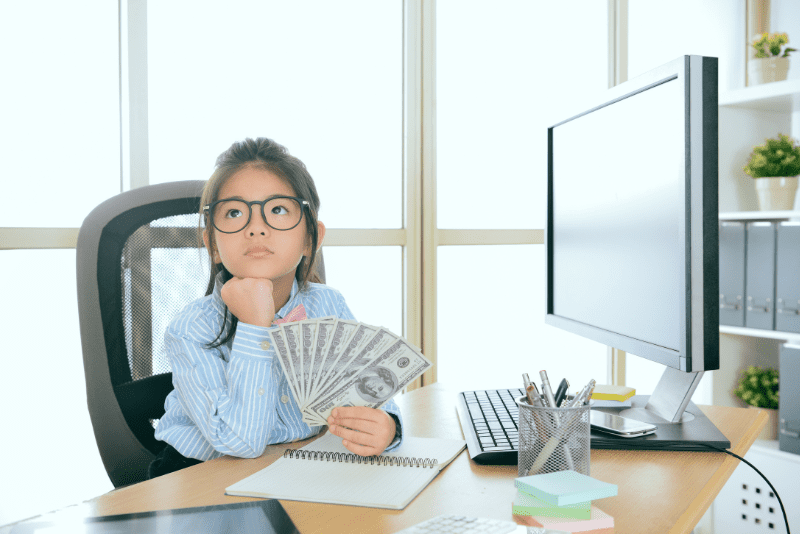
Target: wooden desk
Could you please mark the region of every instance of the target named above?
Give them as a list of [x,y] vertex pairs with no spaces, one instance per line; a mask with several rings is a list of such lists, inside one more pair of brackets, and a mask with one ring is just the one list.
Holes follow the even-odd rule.
[[[597,501],[597,505],[615,518],[616,534],[689,533],[698,522],[740,461],[726,454],[714,452],[680,452],[591,450],[591,476],[619,485],[618,496]],[[511,503],[515,494],[516,466],[482,466],[471,462],[465,450],[443,470],[420,495],[401,511],[289,501],[280,501],[301,532],[393,533],[443,512],[511,520]],[[224,488],[272,463],[289,445],[270,446],[258,459],[221,458],[152,480],[110,492],[85,504],[87,514],[105,515],[236,502],[253,499],[224,496]],[[407,435],[461,439],[462,435],[455,409],[456,391],[434,384],[396,398],[402,410]],[[708,406],[701,408],[731,442],[733,453],[743,457],[768,419],[765,413],[754,410]],[[306,441],[290,445],[305,445]]]

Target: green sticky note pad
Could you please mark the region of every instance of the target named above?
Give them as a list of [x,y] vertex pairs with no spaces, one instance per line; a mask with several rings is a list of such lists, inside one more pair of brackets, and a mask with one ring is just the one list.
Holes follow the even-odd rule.
[[512,515],[534,516],[555,517],[577,519],[590,519],[591,511],[591,501],[584,502],[565,506],[555,506],[539,499],[520,490],[519,489],[512,505]]

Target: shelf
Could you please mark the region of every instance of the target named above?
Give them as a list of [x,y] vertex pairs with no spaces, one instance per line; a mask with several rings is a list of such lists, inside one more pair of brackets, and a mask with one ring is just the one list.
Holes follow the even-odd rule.
[[774,112],[793,112],[800,111],[800,80],[795,79],[763,84],[730,91],[720,94],[718,103],[720,107],[740,108]]
[[771,456],[778,459],[800,465],[800,455],[780,450],[778,440],[765,440],[757,439],[752,445],[750,450],[754,449],[758,452]]
[[796,211],[752,211],[730,212],[719,212],[719,221],[753,220],[784,220],[795,219],[800,220],[800,211],[794,210]]
[[800,333],[785,332],[770,330],[764,330],[742,327],[737,327],[725,325],[720,325],[719,330],[721,334],[728,334],[753,337],[777,339],[792,342],[800,342]]

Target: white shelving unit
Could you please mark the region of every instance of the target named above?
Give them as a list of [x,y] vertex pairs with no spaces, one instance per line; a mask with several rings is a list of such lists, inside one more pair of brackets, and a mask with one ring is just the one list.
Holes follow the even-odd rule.
[[800,111],[800,80],[794,79],[748,87],[727,92],[720,95],[718,101],[719,107],[742,108],[763,111],[790,113]]
[[789,341],[795,343],[800,343],[800,333],[785,332],[770,330],[764,330],[751,328],[720,325],[719,329],[721,334],[726,334],[764,338],[765,338]]
[[[779,133],[786,133],[800,139],[800,80],[788,80],[734,90],[720,94],[720,204],[727,209],[756,206],[751,179],[740,172],[752,147]],[[776,500],[766,483],[747,465],[741,464],[715,500],[713,506],[713,533],[785,532],[782,516]],[[735,387],[736,370],[757,360],[759,366],[768,361],[770,366],[777,366],[777,350],[781,341],[800,342],[800,334],[720,325],[720,333],[735,337],[720,345],[727,348],[720,354],[721,370],[716,372],[720,382],[715,388],[715,403],[732,403],[730,391]],[[800,477],[800,456],[779,450],[778,441],[757,440],[745,457],[760,469],[778,490],[787,509],[790,524],[796,529],[800,519],[797,484]],[[800,220],[800,210],[790,211],[724,211],[719,214],[720,221],[769,221]]]
[[776,221],[796,219],[800,219],[800,211],[796,210],[792,211],[753,211],[731,212],[719,212],[719,220],[724,221],[754,221],[767,220]]
[[[726,108],[752,111],[754,122],[770,123],[775,119],[776,113],[785,116],[796,131],[800,129],[800,125],[791,123],[800,121],[800,79],[792,79],[737,89],[721,94],[718,103],[721,108]],[[719,214],[719,221],[771,221],[800,220],[800,209],[791,211],[726,211]],[[738,327],[720,326],[720,333],[736,335],[796,341],[800,340],[800,334]],[[724,134],[720,133],[720,145],[726,142],[731,143],[733,139],[738,139],[738,134]],[[751,147],[750,140],[742,142],[746,147]],[[725,162],[720,161],[721,168]]]

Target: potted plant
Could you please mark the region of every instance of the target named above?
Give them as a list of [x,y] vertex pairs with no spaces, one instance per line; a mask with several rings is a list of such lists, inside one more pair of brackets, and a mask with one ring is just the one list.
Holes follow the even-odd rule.
[[778,134],[778,139],[767,139],[764,145],[755,146],[748,162],[743,168],[744,172],[755,179],[755,184],[761,210],[789,210],[793,209],[800,171],[800,146],[796,145],[793,139],[783,134]]
[[760,439],[777,440],[779,395],[779,373],[775,369],[750,366],[742,372],[737,388],[734,390],[734,394],[747,404],[749,408],[756,408],[763,409],[767,412],[769,420],[759,436]]
[[786,46],[789,41],[786,33],[763,33],[751,41],[750,45],[755,51],[755,56],[748,61],[748,76],[750,85],[786,80],[789,66],[789,53],[797,50]]

